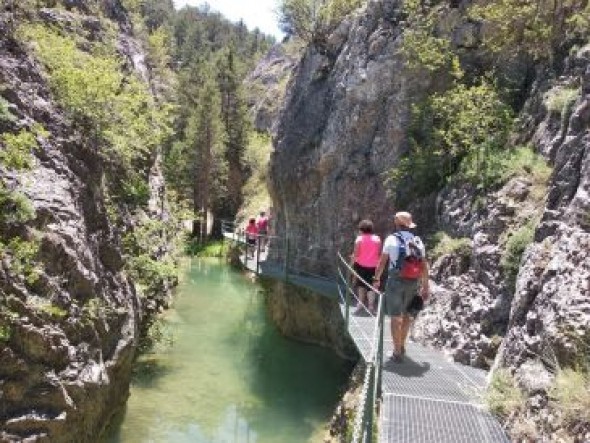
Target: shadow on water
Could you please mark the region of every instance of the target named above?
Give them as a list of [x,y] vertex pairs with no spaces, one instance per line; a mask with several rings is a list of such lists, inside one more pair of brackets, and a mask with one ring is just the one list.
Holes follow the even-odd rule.
[[145,355],[138,358],[134,365],[131,382],[133,386],[138,386],[144,388],[155,387],[158,382],[158,380],[170,374],[173,369],[169,364],[165,363],[162,359],[152,355]]
[[[252,324],[258,324],[260,328],[252,330],[245,329],[249,335],[249,344],[244,355],[245,367],[249,367],[248,378],[251,388],[262,401],[272,407],[274,419],[282,417],[300,417],[299,432],[303,435],[311,436],[321,419],[328,420],[343,392],[334,386],[344,387],[353,368],[354,363],[341,359],[331,350],[290,340],[280,335],[275,326],[265,321],[256,323],[255,319]],[[244,411],[246,416],[250,417],[249,411]],[[255,424],[256,418],[251,418]]]

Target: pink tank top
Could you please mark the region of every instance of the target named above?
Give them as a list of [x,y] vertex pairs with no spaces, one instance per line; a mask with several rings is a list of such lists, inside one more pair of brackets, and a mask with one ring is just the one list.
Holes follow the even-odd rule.
[[381,240],[379,236],[371,234],[364,234],[357,237],[355,243],[357,246],[357,255],[355,258],[355,262],[364,267],[372,268],[376,267],[379,261],[381,250]]

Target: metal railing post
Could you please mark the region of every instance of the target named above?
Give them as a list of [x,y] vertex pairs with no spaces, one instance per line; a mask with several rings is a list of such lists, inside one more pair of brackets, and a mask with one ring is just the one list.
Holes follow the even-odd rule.
[[260,257],[261,241],[262,237],[258,235],[257,239],[257,243],[256,260],[256,265],[255,270],[256,268],[256,274],[259,274],[260,272]]
[[349,329],[350,313],[350,291],[348,286],[348,282],[345,282],[346,287],[345,288],[345,325],[347,331]]
[[378,345],[376,359],[376,377],[374,398],[376,399],[381,396],[382,380],[383,355],[384,341],[384,316],[383,307],[382,305],[380,310],[379,308],[379,316],[377,320],[379,323],[378,341]]
[[[373,415],[375,403],[375,399],[373,389],[369,389],[367,395],[369,396],[366,403],[365,418],[365,433],[366,437],[364,440],[365,443],[372,443],[373,431]],[[372,386],[375,379],[375,371],[376,369],[374,363],[369,363],[369,370],[371,371],[370,375],[369,386]]]

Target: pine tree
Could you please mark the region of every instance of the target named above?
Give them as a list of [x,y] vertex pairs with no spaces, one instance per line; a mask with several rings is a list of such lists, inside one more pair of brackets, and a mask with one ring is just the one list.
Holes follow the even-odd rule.
[[220,100],[218,88],[212,73],[208,69],[208,75],[205,79],[199,95],[198,104],[194,113],[189,120],[186,132],[186,142],[189,147],[193,173],[193,187],[192,192],[195,221],[193,225],[193,234],[203,240],[209,235],[213,217],[212,208],[218,205],[220,199],[225,193],[225,185],[227,173],[227,169],[225,165],[223,137],[223,127],[220,115]]
[[242,189],[245,179],[244,161],[243,157],[248,141],[250,127],[247,110],[237,65],[234,46],[232,44],[222,55],[218,63],[218,80],[221,97],[221,108],[222,118],[226,134],[225,147],[226,145],[225,157],[228,167],[228,180],[227,184],[228,196],[226,204],[222,211],[224,216],[234,216],[242,202]]

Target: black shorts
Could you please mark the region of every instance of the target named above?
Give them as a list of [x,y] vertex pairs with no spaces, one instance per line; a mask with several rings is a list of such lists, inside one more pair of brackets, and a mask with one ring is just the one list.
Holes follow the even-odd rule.
[[247,244],[250,245],[255,245],[256,243],[256,239],[254,238],[248,238],[247,240]]
[[373,285],[373,278],[375,275],[376,268],[374,267],[368,268],[361,265],[355,262],[353,267],[355,271],[367,284],[363,283],[362,281],[357,278],[355,284],[355,288],[363,287],[368,290],[372,289],[366,284]]

